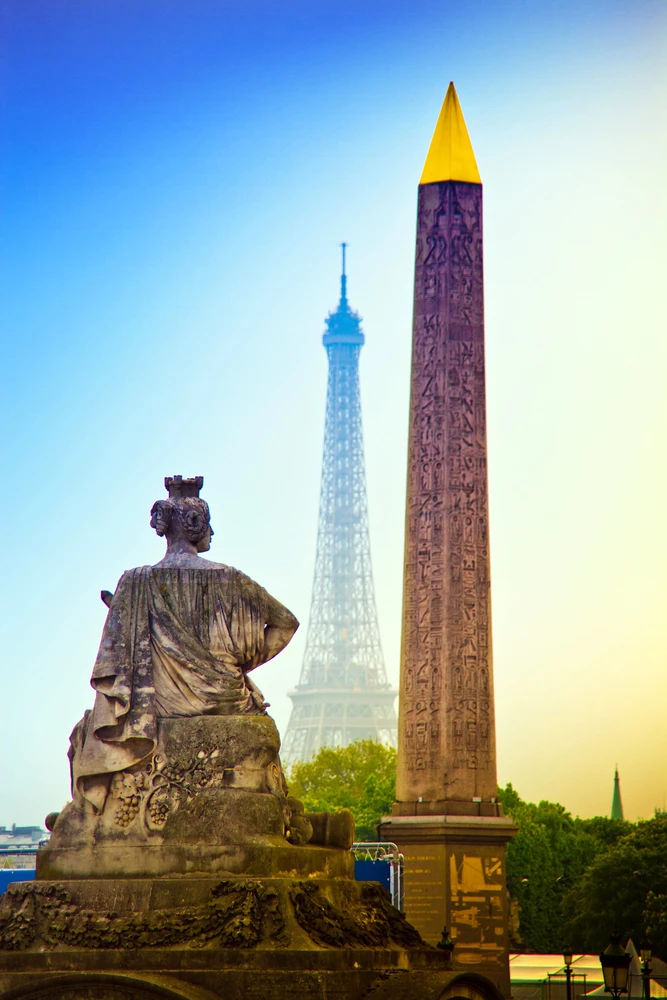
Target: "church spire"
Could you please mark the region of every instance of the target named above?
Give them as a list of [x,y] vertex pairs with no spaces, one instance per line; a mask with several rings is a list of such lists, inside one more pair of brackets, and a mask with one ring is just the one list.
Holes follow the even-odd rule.
[[433,183],[451,180],[477,184],[482,184],[470,139],[454,84],[450,82],[435,129],[420,181],[420,186]]
[[620,789],[620,782],[618,768],[616,765],[614,780],[614,785],[611,812],[611,818],[623,820],[624,818],[621,796]]

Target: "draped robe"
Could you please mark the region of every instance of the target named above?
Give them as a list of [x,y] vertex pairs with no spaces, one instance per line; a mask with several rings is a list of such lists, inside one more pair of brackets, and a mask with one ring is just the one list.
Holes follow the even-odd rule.
[[201,559],[201,567],[147,566],[130,570],[121,576],[109,610],[91,680],[96,696],[94,708],[82,721],[74,749],[73,776],[74,787],[99,810],[103,808],[112,774],[151,758],[157,746],[157,718],[179,716],[265,714],[265,703],[260,692],[245,674],[242,666],[263,650],[269,603],[273,601],[262,587],[235,569]]

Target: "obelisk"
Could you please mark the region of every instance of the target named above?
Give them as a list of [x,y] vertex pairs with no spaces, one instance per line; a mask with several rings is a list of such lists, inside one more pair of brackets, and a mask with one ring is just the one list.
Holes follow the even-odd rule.
[[397,803],[381,829],[383,838],[396,842],[406,856],[405,905],[408,918],[434,944],[445,924],[455,942],[454,961],[463,967],[488,974],[507,992],[507,926],[504,850],[515,829],[496,803],[497,789],[492,665],[484,341],[482,183],[454,85],[449,85],[419,184],[416,248],[398,744]]

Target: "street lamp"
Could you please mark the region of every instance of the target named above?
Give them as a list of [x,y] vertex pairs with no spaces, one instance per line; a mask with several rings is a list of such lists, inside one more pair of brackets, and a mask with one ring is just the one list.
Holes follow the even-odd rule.
[[640,944],[640,955],[642,963],[642,971],[645,1000],[651,1000],[650,985],[651,964],[652,952],[652,946],[650,940],[645,935]]
[[631,956],[620,943],[620,936],[617,932],[610,935],[610,943],[605,950],[599,957],[604,978],[605,992],[611,993],[616,1000],[623,993],[627,993],[628,974]]
[[571,984],[572,976],[572,971],[571,967],[573,959],[573,954],[571,949],[563,951],[563,957],[565,965],[566,983],[566,1000],[572,1000],[572,988]]

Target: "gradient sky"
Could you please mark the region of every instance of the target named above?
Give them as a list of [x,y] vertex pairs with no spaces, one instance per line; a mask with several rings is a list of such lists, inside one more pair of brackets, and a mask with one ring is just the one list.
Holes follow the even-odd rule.
[[93,698],[88,682],[106,612],[98,596],[129,567],[159,560],[164,548],[147,523],[165,474],[203,475],[216,533],[211,557],[246,570],[293,610],[303,625],[289,649],[255,675],[284,731],[305,642],[315,548],[326,377],[322,322],[338,298],[339,242],[349,242],[349,294],[367,333],[361,366],[372,547],[382,636],[390,677],[398,682],[402,559],[416,186],[448,81],[455,80],[484,183],[489,453],[499,777],[529,799],[552,798],[579,815],[608,814],[617,762],[627,817],[649,816],[667,801],[667,504],[665,98],[667,5],[664,0],[497,0],[465,4],[448,0],[310,0],[5,0],[0,11],[2,132],[2,288],[5,539],[3,547],[0,824],[37,823],[68,798],[67,734]]

